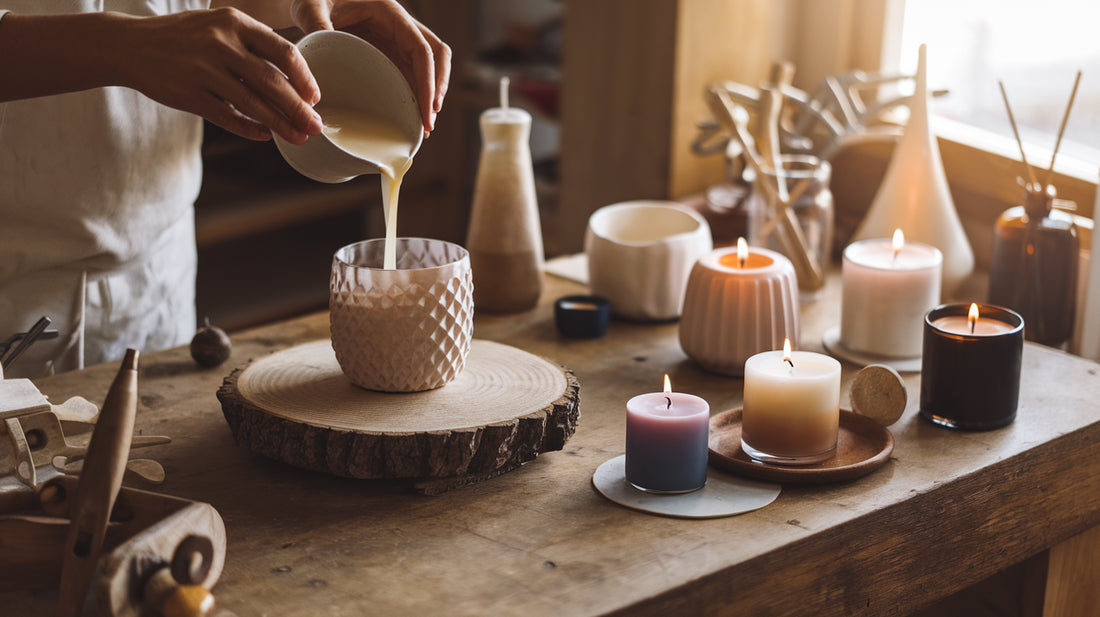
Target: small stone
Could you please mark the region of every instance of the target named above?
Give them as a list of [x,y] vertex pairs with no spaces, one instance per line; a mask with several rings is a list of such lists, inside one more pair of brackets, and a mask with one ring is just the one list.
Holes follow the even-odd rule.
[[190,343],[190,353],[195,362],[204,367],[215,367],[225,362],[230,356],[232,349],[232,344],[227,334],[222,329],[209,325],[208,320],[205,326],[199,329]]
[[873,419],[884,426],[889,426],[896,422],[904,413],[907,402],[907,391],[901,377],[894,369],[884,365],[873,364],[867,366],[858,372],[851,385],[850,401],[853,412]]

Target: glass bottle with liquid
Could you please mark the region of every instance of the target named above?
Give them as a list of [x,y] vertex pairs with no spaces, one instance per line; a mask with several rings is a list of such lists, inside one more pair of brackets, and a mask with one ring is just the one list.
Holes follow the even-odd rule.
[[531,115],[524,110],[507,106],[507,82],[502,84],[501,106],[484,111],[480,118],[482,143],[466,246],[470,254],[473,276],[475,309],[497,312],[516,312],[530,309],[536,305],[542,291],[543,246],[529,143]]
[[1025,190],[1024,206],[1009,208],[996,221],[990,270],[989,303],[1012,308],[1025,319],[1025,339],[1057,348],[1071,337],[1075,316],[1079,239],[1077,230],[1071,215],[1053,208],[1055,188],[1048,185],[1045,190],[1036,183],[1029,183]]

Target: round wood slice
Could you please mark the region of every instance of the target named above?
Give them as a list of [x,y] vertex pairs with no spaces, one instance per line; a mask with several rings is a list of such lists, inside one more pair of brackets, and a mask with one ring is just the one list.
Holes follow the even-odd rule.
[[475,339],[465,368],[456,380],[436,390],[413,393],[381,393],[355,387],[342,373],[328,339],[286,349],[236,369],[225,380],[217,395],[236,442],[257,453],[303,468],[356,478],[484,478],[502,473],[549,451],[560,450],[574,432],[579,418],[579,383],[569,369],[507,345]]

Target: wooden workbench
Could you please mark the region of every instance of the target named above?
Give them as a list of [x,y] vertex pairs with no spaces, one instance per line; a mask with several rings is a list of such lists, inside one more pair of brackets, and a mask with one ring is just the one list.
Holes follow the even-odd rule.
[[[703,396],[715,412],[740,405],[742,381],[703,372],[679,348],[676,324],[613,323],[606,337],[586,342],[559,339],[552,321],[552,299],[584,288],[550,276],[547,289],[537,309],[515,316],[478,315],[474,336],[506,343],[561,362],[575,371],[581,383],[581,422],[567,446],[500,477],[435,497],[418,496],[399,483],[334,478],[269,461],[235,446],[214,393],[233,366],[298,343],[328,337],[327,315],[319,314],[236,334],[232,359],[217,370],[198,369],[183,348],[142,356],[137,431],[171,436],[174,442],[142,453],[163,462],[169,479],[160,491],[213,504],[225,520],[228,533],[227,566],[215,590],[219,605],[239,616],[482,615],[904,615],[1100,525],[1100,365],[1029,343],[1025,350],[1018,419],[1008,427],[990,432],[953,432],[918,419],[919,375],[907,376],[910,406],[892,430],[897,442],[891,462],[868,477],[840,485],[786,486],[776,502],[761,510],[730,518],[690,521],[648,515],[616,506],[593,491],[589,478],[600,463],[624,451],[625,400],[660,387],[661,374],[669,372],[675,389]],[[101,401],[117,367],[105,365],[36,382],[55,403],[77,394]],[[801,348],[820,351],[822,331],[838,322],[838,280],[832,279],[825,298],[803,308]],[[41,615],[53,610],[54,590],[0,595],[4,616]],[[845,364],[844,405],[855,368]]]

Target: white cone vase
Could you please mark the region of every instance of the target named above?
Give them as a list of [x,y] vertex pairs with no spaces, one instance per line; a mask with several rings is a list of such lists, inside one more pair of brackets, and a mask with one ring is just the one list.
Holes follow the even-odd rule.
[[896,229],[901,229],[907,239],[931,245],[943,253],[942,294],[947,298],[974,269],[974,255],[957,214],[947,183],[937,142],[929,124],[929,95],[927,87],[925,46],[921,44],[915,83],[915,92],[910,105],[910,116],[903,135],[896,146],[883,180],[865,217],[852,238],[852,242],[874,238],[890,238]]

